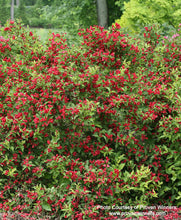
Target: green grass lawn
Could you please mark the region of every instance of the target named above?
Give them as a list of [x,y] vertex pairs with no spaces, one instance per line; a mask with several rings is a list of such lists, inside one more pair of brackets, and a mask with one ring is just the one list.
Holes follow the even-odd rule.
[[59,33],[59,34],[63,33],[61,29],[51,29],[37,28],[30,28],[30,30],[34,33],[35,33],[40,36],[41,41],[44,42],[46,41],[51,33],[55,33],[55,34]]
[[61,34],[65,34],[65,38],[67,39],[67,43],[69,46],[73,44],[77,44],[80,38],[77,33],[73,33],[66,31],[68,30],[60,29],[52,29],[36,28],[29,28],[31,32],[38,34],[36,35],[40,36],[40,38],[42,42],[42,43],[46,43],[45,42],[49,37],[51,33],[53,33],[57,34],[57,33]]

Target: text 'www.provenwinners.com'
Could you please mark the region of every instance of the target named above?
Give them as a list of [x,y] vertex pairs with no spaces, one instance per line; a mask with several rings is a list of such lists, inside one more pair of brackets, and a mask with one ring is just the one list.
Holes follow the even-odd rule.
[[103,206],[99,205],[98,204],[97,209],[108,211],[109,215],[112,216],[128,217],[133,216],[137,217],[140,216],[149,216],[147,217],[156,216],[163,216],[167,215],[167,210],[173,210],[177,208],[176,206],[159,206],[161,205],[155,206],[146,206],[142,205],[134,206],[115,206],[117,205],[109,206]]

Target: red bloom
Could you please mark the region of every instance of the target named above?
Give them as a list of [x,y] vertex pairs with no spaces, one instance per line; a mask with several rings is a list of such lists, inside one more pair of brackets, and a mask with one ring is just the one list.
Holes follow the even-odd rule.
[[11,28],[7,27],[6,28],[5,26],[4,31],[9,31],[7,30],[11,31]]

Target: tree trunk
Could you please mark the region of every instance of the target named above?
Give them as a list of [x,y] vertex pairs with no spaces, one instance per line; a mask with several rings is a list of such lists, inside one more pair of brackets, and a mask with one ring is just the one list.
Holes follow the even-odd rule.
[[20,0],[16,0],[16,5],[18,8],[20,4]]
[[98,21],[98,25],[104,27],[104,28],[108,28],[108,12],[107,1],[105,0],[97,0],[97,9]]
[[11,0],[11,20],[14,20],[14,0]]

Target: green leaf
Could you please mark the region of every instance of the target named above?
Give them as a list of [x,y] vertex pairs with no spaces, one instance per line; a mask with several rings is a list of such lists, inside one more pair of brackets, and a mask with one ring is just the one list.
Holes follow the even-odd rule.
[[178,192],[179,196],[176,197],[176,201],[177,200],[181,199],[181,192]]
[[179,166],[180,168],[181,164],[181,161],[177,161],[174,165],[175,166]]
[[125,164],[126,163],[123,163],[119,165],[119,170],[122,170],[124,168]]
[[46,210],[47,211],[51,211],[51,206],[46,202],[45,201],[42,205],[42,208]]
[[177,178],[175,175],[174,173],[174,175],[171,179],[173,183]]

